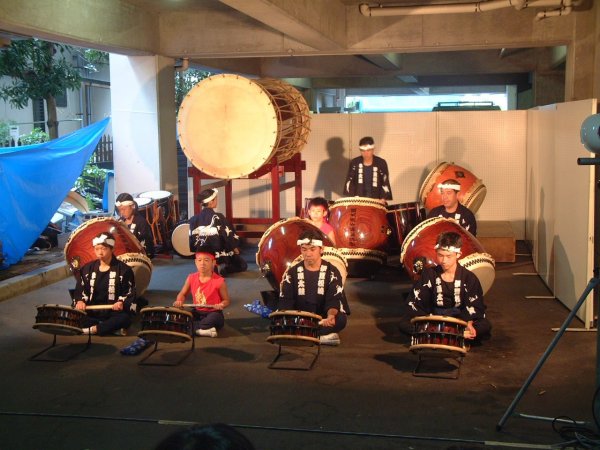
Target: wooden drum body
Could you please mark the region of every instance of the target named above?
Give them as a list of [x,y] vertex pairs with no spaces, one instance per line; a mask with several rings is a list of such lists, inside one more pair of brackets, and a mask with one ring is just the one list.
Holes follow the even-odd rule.
[[53,304],[36,305],[37,311],[36,322],[32,327],[43,332],[56,335],[78,335],[83,333],[80,326],[82,318],[86,316],[85,312],[76,309],[70,306]]
[[301,150],[308,139],[310,118],[308,105],[300,93],[288,83],[274,79],[247,79],[237,75],[221,74],[206,78],[191,89],[181,104],[177,121],[179,140],[184,153],[194,166],[204,173],[220,179],[241,178],[254,172],[274,157],[280,162],[289,159]]
[[132,268],[135,278],[137,296],[142,295],[148,287],[153,268],[150,260],[145,253],[145,249],[124,223],[108,217],[87,220],[73,231],[65,245],[64,253],[68,265],[75,276],[79,278],[79,271],[82,266],[92,261],[97,260],[92,243],[93,238],[101,232],[111,232],[115,238],[115,243],[113,254]]
[[270,336],[266,338],[268,342],[281,345],[302,346],[308,346],[320,344],[319,335],[319,323],[322,318],[321,316],[307,312],[291,310],[275,311],[269,315],[271,321],[270,328]]
[[426,210],[428,211],[442,204],[441,195],[438,186],[438,184],[448,179],[454,179],[460,183],[461,189],[458,195],[459,202],[468,208],[475,214],[478,210],[483,202],[487,193],[487,189],[483,182],[472,173],[466,169],[452,163],[442,162],[429,173],[421,187],[419,197]]
[[277,222],[265,231],[259,242],[256,257],[257,264],[263,274],[267,279],[272,287],[277,291],[279,290],[282,277],[288,266],[301,254],[300,247],[297,242],[301,234],[308,230],[314,231],[321,239],[325,247],[333,247],[333,244],[327,236],[315,226],[306,220],[303,219],[297,218],[285,219]]
[[137,334],[147,340],[172,343],[179,342],[188,342],[192,340],[193,317],[193,313],[174,307],[148,307],[141,310],[141,331]]
[[391,228],[392,232],[390,236],[390,248],[392,249],[399,250],[405,238],[413,228],[426,218],[425,210],[418,201],[398,204],[387,206],[387,214],[388,222]]
[[425,220],[415,227],[404,240],[401,249],[400,259],[406,271],[414,280],[418,279],[423,268],[437,266],[437,254],[435,248],[438,236],[444,232],[456,232],[461,236],[463,243],[461,251],[461,258],[458,262],[477,276],[481,284],[484,295],[492,285],[495,278],[495,263],[491,255],[487,254],[479,241],[469,232],[462,227],[453,219],[437,217]]
[[334,229],[337,247],[348,261],[348,276],[353,277],[371,276],[386,260],[388,240],[392,232],[386,216],[387,210],[381,203],[374,199],[359,197],[349,197],[337,199],[329,209],[329,223]]
[[428,350],[440,350],[457,353],[463,355],[467,352],[464,335],[467,325],[467,323],[462,320],[452,317],[432,315],[428,316],[415,317],[411,321],[414,327],[411,342],[410,351],[417,353]]

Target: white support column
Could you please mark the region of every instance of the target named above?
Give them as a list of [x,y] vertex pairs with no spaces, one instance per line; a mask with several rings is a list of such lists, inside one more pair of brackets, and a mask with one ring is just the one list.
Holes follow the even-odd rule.
[[115,193],[128,192],[134,195],[143,191],[167,190],[177,195],[177,170],[173,60],[158,56],[142,56],[130,57],[110,54],[112,121],[114,147]]

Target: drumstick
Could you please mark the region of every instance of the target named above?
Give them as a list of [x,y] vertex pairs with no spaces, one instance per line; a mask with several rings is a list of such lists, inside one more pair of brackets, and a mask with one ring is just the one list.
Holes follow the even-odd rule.
[[102,305],[92,305],[86,306],[85,310],[109,310],[113,308],[113,305],[111,304],[106,304]]
[[197,307],[204,308],[215,309],[215,305],[205,304],[183,304],[180,306],[185,307],[192,307],[199,308]]

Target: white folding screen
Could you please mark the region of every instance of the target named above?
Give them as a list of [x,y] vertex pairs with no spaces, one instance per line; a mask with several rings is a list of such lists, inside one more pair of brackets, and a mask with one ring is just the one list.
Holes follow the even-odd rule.
[[[596,111],[596,99],[561,104],[529,111],[528,126],[528,165],[527,220],[532,234],[527,236],[533,243],[535,265],[538,272],[558,299],[570,309],[574,307],[593,274],[593,218],[594,204],[593,193],[594,187],[593,168],[589,166],[577,166],[577,158],[590,156],[579,140],[581,122]],[[577,313],[587,329],[593,324],[593,299],[590,295],[586,302]]]

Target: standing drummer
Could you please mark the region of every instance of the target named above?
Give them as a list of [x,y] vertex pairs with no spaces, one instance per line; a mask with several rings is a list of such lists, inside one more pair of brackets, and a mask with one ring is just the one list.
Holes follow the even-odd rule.
[[354,158],[350,162],[343,193],[344,196],[357,196],[378,199],[385,204],[387,200],[392,200],[392,195],[389,180],[389,173],[386,161],[382,158],[374,155],[375,150],[374,139],[369,136],[360,139],[359,144],[359,148],[361,156]]
[[84,312],[88,307],[102,305],[108,308],[100,310],[89,310],[82,320],[81,326],[85,334],[95,334],[104,335],[128,328],[131,324],[131,317],[136,308],[135,301],[135,285],[133,271],[128,265],[118,260],[113,253],[115,242],[114,236],[108,232],[102,232],[93,238],[92,243],[97,259],[86,264],[80,269],[80,274],[74,294],[73,307]]
[[207,251],[214,253],[216,260],[218,273],[222,276],[236,272],[244,272],[247,268],[247,264],[240,254],[240,248],[239,237],[232,226],[227,220],[224,215],[215,211],[218,203],[218,189],[206,189],[199,194],[197,200],[201,205],[201,211],[189,220],[190,232],[189,238],[190,252]]
[[146,253],[150,258],[154,258],[154,246],[152,230],[144,215],[138,211],[137,204],[130,193],[121,193],[116,197],[115,206],[119,216],[119,221],[123,222],[139,241],[145,249]]
[[458,197],[461,187],[460,183],[454,179],[448,179],[437,185],[440,191],[442,201],[442,205],[436,207],[429,211],[427,218],[440,217],[455,219],[461,226],[475,236],[477,233],[477,224],[474,214],[466,207],[459,202]]
[[320,323],[319,332],[321,345],[340,345],[339,332],[344,329],[347,323],[347,315],[351,313],[344,293],[341,274],[334,265],[322,259],[323,243],[320,236],[314,230],[307,230],[301,234],[297,242],[300,247],[303,260],[294,265],[290,266],[281,282],[280,295],[277,305],[278,310],[298,310],[320,315],[323,319]]
[[434,315],[454,317],[462,320],[467,323],[465,338],[479,341],[490,337],[491,325],[485,314],[486,307],[484,304],[482,287],[476,275],[457,263],[461,255],[462,239],[459,233],[453,232],[444,232],[438,236],[435,247],[438,266],[423,269],[420,278],[415,284],[412,291],[409,295],[405,313],[401,319],[400,330],[408,334],[412,333],[411,319],[417,316]]

